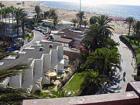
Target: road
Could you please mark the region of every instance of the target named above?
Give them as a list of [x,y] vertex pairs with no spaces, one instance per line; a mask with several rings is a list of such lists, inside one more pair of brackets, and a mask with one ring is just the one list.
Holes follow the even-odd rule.
[[120,92],[125,92],[127,85],[127,83],[134,81],[133,75],[135,71],[135,62],[136,64],[134,57],[133,59],[133,55],[131,51],[125,44],[120,41],[119,36],[121,35],[117,34],[114,34],[112,37],[112,38],[115,42],[119,43],[118,49],[121,56],[121,65],[122,71],[120,73],[121,79],[122,79],[120,83],[118,84],[121,88]]

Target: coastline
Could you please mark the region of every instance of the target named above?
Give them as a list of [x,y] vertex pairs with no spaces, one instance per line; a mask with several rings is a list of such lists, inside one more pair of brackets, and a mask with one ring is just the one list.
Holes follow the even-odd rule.
[[[111,24],[114,28],[114,30],[115,28],[114,33],[122,34],[126,34],[128,31],[128,27],[126,23],[124,23],[125,18],[121,17],[111,16],[108,17],[112,18],[112,20]],[[79,12],[76,10],[69,10],[57,8],[54,8],[57,12],[60,20],[63,20],[70,21],[75,18],[76,18],[76,14]],[[93,16],[98,16],[102,14],[93,13],[89,12],[85,12],[85,16],[87,20],[91,19],[89,18]],[[41,9],[44,10],[48,10],[51,8],[45,4],[41,4]]]
[[[26,11],[30,12],[34,12],[34,8],[36,5],[40,5],[40,6],[42,10],[42,12],[46,11],[50,9],[50,6],[49,8],[46,4],[42,4],[43,1],[24,1],[24,7],[22,4],[18,5],[17,4],[17,3],[21,3],[21,1],[17,2],[19,1],[12,2],[8,1],[0,1],[6,6],[12,6],[22,8]],[[124,19],[126,19],[122,17],[110,16],[108,15],[109,17],[113,19],[113,22],[112,20],[111,24],[114,28],[114,30],[115,28],[114,33],[123,34],[127,33],[128,29],[126,28],[128,27],[127,24],[124,23]],[[55,8],[56,11],[58,15],[60,21],[61,20],[70,21],[75,18],[76,18],[76,15],[78,11],[74,10],[69,10],[57,8]],[[97,16],[102,14],[93,13],[89,12],[85,12],[85,16],[87,20],[89,20],[91,16]]]

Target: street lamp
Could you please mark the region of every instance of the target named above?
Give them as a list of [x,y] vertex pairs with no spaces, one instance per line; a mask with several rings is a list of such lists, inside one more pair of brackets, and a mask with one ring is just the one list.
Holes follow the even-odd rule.
[[80,1],[80,13],[81,11],[81,0]]

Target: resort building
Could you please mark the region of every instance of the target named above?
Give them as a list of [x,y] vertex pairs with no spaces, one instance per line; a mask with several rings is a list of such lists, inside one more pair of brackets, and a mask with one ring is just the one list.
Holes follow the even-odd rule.
[[19,57],[16,59],[8,57],[3,60],[0,61],[1,62],[3,62],[3,65],[0,66],[1,69],[4,69],[18,65],[28,65],[29,67],[21,73],[18,74],[18,75],[7,78],[0,84],[5,87],[8,85],[11,87],[18,88],[23,88],[28,90],[28,92],[34,91],[32,92],[34,92],[37,90],[41,90],[43,84],[50,84],[51,80],[51,77],[56,77],[57,75],[57,73],[64,73],[65,69],[68,65],[69,64],[69,60],[68,57],[64,57],[67,55],[64,56],[64,53],[62,45],[59,43],[53,42],[49,42],[45,40],[41,40],[43,41],[38,41],[33,45],[29,47],[25,48],[20,52],[19,53]]

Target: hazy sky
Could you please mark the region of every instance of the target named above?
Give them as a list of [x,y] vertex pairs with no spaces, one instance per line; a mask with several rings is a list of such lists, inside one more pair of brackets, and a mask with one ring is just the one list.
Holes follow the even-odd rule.
[[[140,0],[82,0],[82,3],[85,3],[90,5],[90,4],[94,5],[93,4],[97,5],[98,4],[120,4],[124,5],[122,4],[129,5],[140,5]],[[81,0],[45,0],[48,1],[59,1],[72,2],[78,2]]]

